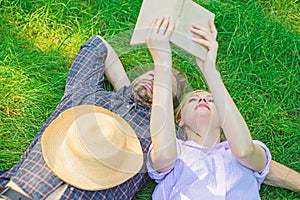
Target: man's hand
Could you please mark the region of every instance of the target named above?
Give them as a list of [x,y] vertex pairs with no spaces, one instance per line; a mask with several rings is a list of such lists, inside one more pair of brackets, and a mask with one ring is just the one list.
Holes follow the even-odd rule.
[[170,37],[174,29],[174,23],[172,22],[171,21],[169,17],[161,17],[161,18],[153,20],[149,31],[146,38],[146,43],[155,64],[167,64],[171,63],[172,57],[170,43],[169,44]]

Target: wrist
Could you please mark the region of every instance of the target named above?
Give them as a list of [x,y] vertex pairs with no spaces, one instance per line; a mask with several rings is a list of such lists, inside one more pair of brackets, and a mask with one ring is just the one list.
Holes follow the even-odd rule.
[[167,60],[160,62],[155,62],[154,65],[154,71],[161,71],[165,73],[173,71],[172,70],[172,62],[170,61],[165,61]]
[[172,65],[172,56],[170,55],[160,55],[155,57],[154,56],[153,62],[154,60],[154,64],[163,65]]
[[211,76],[220,76],[220,73],[216,67],[205,67],[205,66],[201,68],[200,69],[205,77],[206,76],[208,75]]
[[154,71],[154,81],[159,80],[161,80],[158,82],[165,81],[168,79],[173,79],[169,77],[172,77],[172,67],[171,65],[161,64],[155,64]]

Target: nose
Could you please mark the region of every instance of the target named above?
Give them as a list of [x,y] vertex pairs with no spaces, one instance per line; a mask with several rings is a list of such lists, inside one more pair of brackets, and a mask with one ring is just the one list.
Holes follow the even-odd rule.
[[199,104],[202,100],[203,101],[206,103],[207,103],[207,100],[204,98],[199,98]]

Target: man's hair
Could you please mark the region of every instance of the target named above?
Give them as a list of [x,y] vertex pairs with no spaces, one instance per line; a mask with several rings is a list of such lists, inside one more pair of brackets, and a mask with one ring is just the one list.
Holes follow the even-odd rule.
[[[185,91],[185,88],[187,84],[187,79],[185,75],[182,71],[177,68],[176,69],[173,65],[172,69],[172,73],[175,78],[177,83],[177,87],[176,91],[172,91],[175,92],[175,95],[173,95],[173,107],[175,108],[178,106],[181,99]],[[132,83],[137,77],[135,76],[143,74],[151,70],[155,70],[153,68],[153,64],[147,64],[149,65],[144,65],[141,67],[136,67],[131,70],[132,71],[127,72],[128,76],[130,79],[131,80],[133,79]]]
[[186,77],[184,73],[178,69],[173,67],[172,70],[172,72],[176,80],[177,84],[177,88],[176,93],[173,98],[173,107],[176,108],[179,104],[180,101],[184,93],[184,91],[187,81]]

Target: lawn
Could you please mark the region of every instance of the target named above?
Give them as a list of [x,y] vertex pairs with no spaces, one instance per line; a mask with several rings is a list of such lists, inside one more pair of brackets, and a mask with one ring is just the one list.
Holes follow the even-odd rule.
[[[131,69],[152,63],[151,57],[144,46],[138,48],[129,46],[130,36],[134,28],[142,0],[133,0],[129,1],[121,0],[89,0],[85,1],[73,0],[9,0],[0,0],[0,155],[0,170],[8,169],[16,163],[42,125],[54,110],[63,94],[65,82],[69,68],[81,45],[93,35],[100,35],[110,42],[119,55],[126,70],[132,78],[137,74]],[[215,21],[218,31],[219,50],[217,63],[225,84],[250,128],[253,138],[263,141],[270,149],[273,159],[300,172],[300,134],[299,117],[300,103],[299,99],[300,79],[300,52],[300,5],[298,0],[211,0],[197,1],[204,7],[215,13],[216,17]],[[196,89],[207,88],[200,74],[195,67],[194,58],[173,47],[174,53],[174,64],[187,74],[190,85]],[[260,191],[262,199],[295,199],[300,198],[299,193],[263,185]],[[137,194],[135,199],[151,199],[151,193],[155,185],[150,179],[145,186]]]

